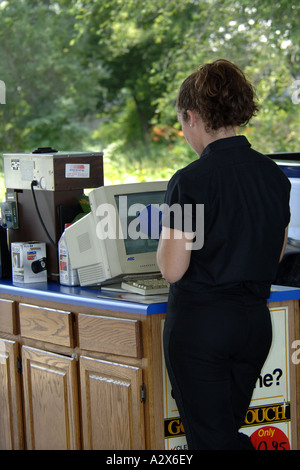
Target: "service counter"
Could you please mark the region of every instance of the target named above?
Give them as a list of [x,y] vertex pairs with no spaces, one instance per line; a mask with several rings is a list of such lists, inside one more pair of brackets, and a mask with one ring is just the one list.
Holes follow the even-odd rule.
[[[0,449],[145,449],[154,450],[186,448],[184,432],[171,392],[162,351],[162,333],[167,305],[166,296],[143,301],[141,296],[102,291],[97,288],[67,287],[54,282],[16,285],[2,279],[0,286]],[[299,305],[300,289],[274,286],[269,301],[274,333],[272,348],[257,384],[242,430],[251,435],[258,448],[300,449],[298,425],[300,421],[300,398],[297,394],[300,384],[300,359]]]

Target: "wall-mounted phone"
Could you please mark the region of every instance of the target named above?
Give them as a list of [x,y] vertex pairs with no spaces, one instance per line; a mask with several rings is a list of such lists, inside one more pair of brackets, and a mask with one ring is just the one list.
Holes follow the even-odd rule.
[[6,201],[0,203],[1,217],[1,226],[5,228],[12,229],[18,229],[19,227],[18,215],[17,198],[17,193],[13,191],[6,191]]

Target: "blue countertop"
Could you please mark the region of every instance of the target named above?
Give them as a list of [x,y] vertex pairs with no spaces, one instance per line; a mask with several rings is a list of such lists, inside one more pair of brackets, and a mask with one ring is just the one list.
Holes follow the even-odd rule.
[[115,311],[122,312],[148,315],[166,313],[167,300],[167,296],[154,296],[157,300],[153,303],[139,295],[127,293],[102,291],[100,287],[79,287],[65,286],[55,282],[48,282],[17,284],[13,284],[11,280],[0,280],[0,294],[6,294],[62,303]]
[[[148,297],[144,300],[142,296],[127,293],[102,291],[99,287],[78,287],[64,286],[54,282],[27,284],[13,284],[11,280],[0,280],[0,294],[8,294],[18,296],[62,303],[115,311],[148,315],[166,313],[167,303],[167,295],[155,296],[152,300]],[[280,301],[300,299],[300,288],[281,286],[273,286],[271,294],[267,302],[276,302]]]

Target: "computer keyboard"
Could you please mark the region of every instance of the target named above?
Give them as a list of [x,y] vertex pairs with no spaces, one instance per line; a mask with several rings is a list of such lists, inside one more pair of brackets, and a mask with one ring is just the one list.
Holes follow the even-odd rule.
[[163,278],[159,278],[150,278],[130,280],[123,281],[121,285],[122,289],[130,292],[139,294],[143,295],[166,294],[169,292],[169,283]]

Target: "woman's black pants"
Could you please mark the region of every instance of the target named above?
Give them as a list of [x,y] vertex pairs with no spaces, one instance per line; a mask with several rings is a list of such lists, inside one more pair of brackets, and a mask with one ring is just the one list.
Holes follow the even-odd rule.
[[269,310],[265,300],[256,297],[242,288],[205,294],[187,292],[171,285],[164,334],[164,354],[174,397],[176,401],[186,435],[189,450],[200,449],[212,450],[253,449],[249,438],[238,430],[243,424],[255,385],[270,348],[272,339],[272,330]]

